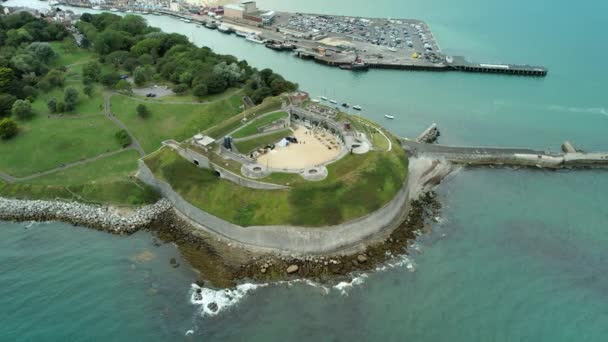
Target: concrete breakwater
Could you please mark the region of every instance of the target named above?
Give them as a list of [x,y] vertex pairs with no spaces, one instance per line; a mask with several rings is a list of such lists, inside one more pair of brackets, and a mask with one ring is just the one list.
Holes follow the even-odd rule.
[[112,207],[91,205],[72,202],[33,200],[21,200],[0,198],[0,219],[12,221],[46,221],[57,220],[119,234],[130,234],[146,226],[161,214],[173,207],[167,199],[161,199],[157,203],[126,212]]

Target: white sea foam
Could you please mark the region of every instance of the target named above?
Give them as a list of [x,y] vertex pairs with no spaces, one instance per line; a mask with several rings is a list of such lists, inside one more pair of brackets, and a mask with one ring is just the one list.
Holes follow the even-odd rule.
[[368,274],[364,273],[361,274],[355,277],[349,282],[345,281],[341,282],[334,286],[332,288],[338,291],[343,295],[348,295],[349,290],[351,290],[354,286],[358,286],[363,284],[368,277]]
[[[249,293],[260,287],[266,286],[269,284],[255,284],[245,283],[237,286],[231,289],[227,289],[215,290],[199,286],[195,284],[191,284],[191,303],[195,305],[201,305],[201,316],[215,316],[224,310],[237,304]],[[217,305],[217,310],[213,310],[208,306],[213,306],[212,302]],[[197,290],[201,290],[199,295]]]
[[598,114],[606,116],[608,116],[608,110],[604,107],[572,107],[556,105],[552,105],[548,107],[550,110],[574,113],[579,113]]

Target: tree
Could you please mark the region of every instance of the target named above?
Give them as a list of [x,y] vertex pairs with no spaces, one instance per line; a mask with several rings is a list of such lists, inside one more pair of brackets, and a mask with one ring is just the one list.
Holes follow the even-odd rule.
[[32,109],[31,104],[28,100],[16,100],[13,105],[12,108],[12,113],[18,118],[24,120],[22,119],[27,119],[32,117],[34,113],[33,113]]
[[7,67],[0,67],[0,91],[3,91],[7,89],[10,85],[14,79],[14,74],[12,69]]
[[181,94],[185,93],[188,89],[188,86],[185,84],[177,84],[171,89],[177,94]]
[[212,75],[209,79],[207,85],[209,95],[210,94],[216,94],[221,93],[226,90],[226,89],[228,85],[226,79],[225,79],[221,76],[217,74],[212,74]]
[[122,32],[116,31],[112,29],[106,29],[98,34],[95,40],[94,44],[94,48],[98,53],[102,55],[106,55],[112,52],[124,49],[129,49],[129,43],[128,38],[126,32]]
[[145,67],[139,66],[134,70],[133,75],[134,81],[136,85],[140,86],[144,85],[147,80],[147,75],[148,73]]
[[193,90],[193,94],[198,97],[201,98],[207,95],[208,91],[207,87],[205,84],[201,83],[196,86],[195,86]]
[[59,113],[60,113],[64,112],[66,107],[64,102],[62,101],[57,101],[56,108],[56,112]]
[[100,63],[95,61],[91,61],[93,62],[86,63],[83,67],[82,73],[83,75],[83,82],[87,83],[91,83],[99,80],[100,79],[101,69],[102,71]]
[[78,101],[79,95],[79,94],[76,88],[69,86],[71,87],[67,87],[64,91],[64,96],[65,110],[68,111],[72,111],[75,107]]
[[47,106],[52,113],[58,112],[57,111],[57,99],[53,97],[47,101]]
[[84,86],[83,91],[86,96],[91,97],[93,93],[94,89],[92,85],[90,84],[88,84]]
[[0,117],[10,116],[12,108],[13,105],[16,100],[17,99],[13,96],[8,94],[0,94]]
[[152,55],[148,53],[145,53],[138,57],[138,60],[139,64],[144,65],[150,65],[154,63],[154,59]]
[[111,87],[115,85],[120,79],[120,75],[118,73],[114,72],[107,72],[102,74],[100,78],[100,82],[107,87]]
[[150,112],[148,108],[143,104],[139,104],[136,108],[137,114],[140,118],[145,119],[149,117],[151,113]]
[[27,48],[28,52],[39,60],[47,64],[57,58],[57,54],[55,52],[48,43],[40,42],[35,42],[30,44]]
[[0,120],[0,138],[3,139],[9,139],[16,135],[18,132],[18,126],[16,122],[12,119],[10,118],[5,118]]
[[127,147],[132,144],[132,140],[130,136],[126,130],[119,130],[115,135],[115,136],[119,143],[123,148]]
[[49,84],[52,87],[63,87],[63,86],[65,82],[65,77],[63,72],[57,69],[51,69],[44,78]]
[[128,94],[132,93],[132,87],[130,83],[126,80],[122,79],[115,84],[114,89],[121,92],[128,93]]

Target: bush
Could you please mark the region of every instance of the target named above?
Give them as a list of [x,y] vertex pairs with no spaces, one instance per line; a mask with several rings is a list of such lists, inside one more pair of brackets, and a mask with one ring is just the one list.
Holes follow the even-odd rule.
[[72,87],[67,87],[64,92],[64,96],[65,110],[68,111],[72,111],[75,107],[78,102],[79,93],[78,92],[76,88]]
[[139,104],[136,108],[137,114],[140,118],[144,119],[149,117],[150,116],[150,112],[148,108],[143,104]]
[[65,103],[62,101],[57,101],[56,107],[56,111],[57,113],[61,113],[65,111],[66,109]]
[[102,74],[100,78],[100,82],[107,87],[111,87],[115,85],[120,79],[120,75],[118,73],[114,72],[107,72],[103,74]]
[[53,113],[57,112],[57,99],[53,97],[54,98],[50,98],[47,102],[47,106],[49,110]]
[[119,143],[123,148],[127,147],[132,144],[132,140],[131,138],[126,130],[119,130],[115,135],[115,136]]
[[174,86],[172,90],[177,94],[181,94],[185,93],[188,89],[188,86],[184,84],[178,84]]
[[32,117],[34,113],[33,113],[32,109],[31,104],[28,100],[16,100],[13,105],[12,108],[12,113],[18,118],[23,120],[24,119],[28,119]]
[[94,89],[92,85],[90,84],[88,84],[84,86],[83,91],[86,96],[91,97],[93,93]]
[[16,101],[16,97],[13,96],[8,94],[0,94],[0,117],[9,116],[10,116],[14,102]]
[[120,92],[131,94],[132,92],[132,88],[131,84],[127,81],[123,79],[121,79],[115,84],[114,89]]
[[193,90],[193,94],[198,97],[201,98],[207,95],[208,94],[208,90],[206,85],[204,84],[200,84],[196,86],[195,86]]
[[18,128],[17,124],[13,119],[9,118],[5,118],[0,120],[0,138],[3,139],[9,139],[16,135],[18,132]]

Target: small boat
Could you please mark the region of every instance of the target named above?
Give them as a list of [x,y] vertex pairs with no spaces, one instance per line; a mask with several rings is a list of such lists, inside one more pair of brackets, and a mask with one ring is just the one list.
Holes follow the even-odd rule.
[[358,105],[354,105],[352,108],[356,110],[362,110],[362,107]]
[[242,37],[247,37],[248,33],[243,31],[237,31],[235,32],[237,36]]
[[342,103],[342,107],[347,108],[351,107],[350,106],[350,104],[348,103]]
[[254,33],[247,36],[246,40],[256,43],[261,44],[265,43],[265,41],[260,38]]
[[95,10],[101,10],[101,6],[93,6],[92,9]]
[[337,104],[337,101],[332,99],[333,100],[328,101],[333,104]]
[[233,30],[229,27],[222,24],[217,27],[217,30],[220,32],[229,34],[233,32]]
[[318,103],[321,101],[317,99],[315,99],[310,100],[314,103]]
[[133,11],[131,10],[127,10],[126,13],[133,13]]
[[391,119],[394,119],[394,116],[386,114],[385,115],[384,114],[385,118],[393,120]]
[[206,28],[211,29],[217,29],[217,24],[214,23],[216,22],[210,21],[212,22],[207,22],[205,25]]
[[116,8],[110,8],[110,11],[113,12],[118,12],[118,9]]
[[324,101],[327,101],[328,100],[327,97],[323,96],[321,96],[320,99]]

